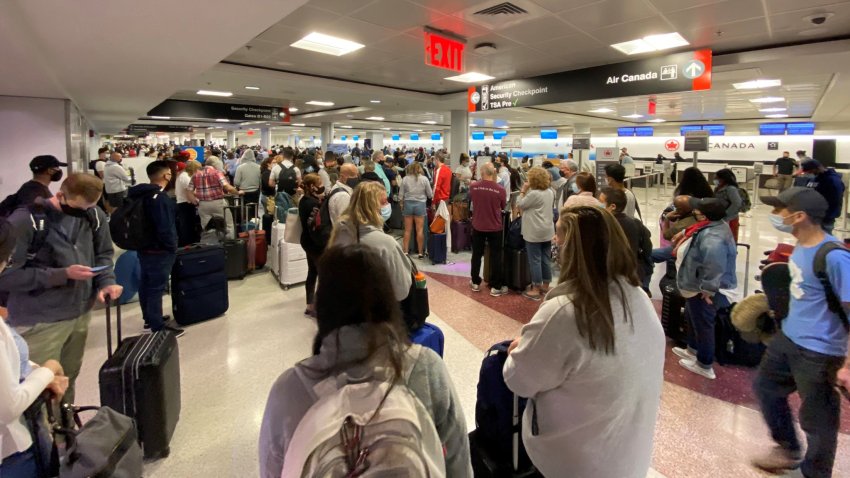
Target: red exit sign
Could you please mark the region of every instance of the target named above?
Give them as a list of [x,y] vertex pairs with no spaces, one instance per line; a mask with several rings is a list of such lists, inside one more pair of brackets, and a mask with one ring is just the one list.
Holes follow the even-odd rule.
[[463,52],[465,46],[463,42],[449,38],[430,32],[425,32],[425,64],[432,66],[459,72],[463,70]]

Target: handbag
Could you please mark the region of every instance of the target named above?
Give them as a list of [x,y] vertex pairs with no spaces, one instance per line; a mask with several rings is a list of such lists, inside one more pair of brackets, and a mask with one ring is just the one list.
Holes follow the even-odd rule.
[[446,224],[445,220],[442,216],[436,215],[430,225],[429,229],[431,233],[436,234],[444,234],[446,231]]
[[284,242],[292,244],[300,244],[300,241],[302,233],[302,226],[297,208],[292,208],[287,211],[284,233]]
[[413,261],[408,257],[412,267],[412,283],[407,297],[400,302],[403,319],[410,333],[418,331],[424,324],[430,313],[428,293],[425,276],[418,269]]

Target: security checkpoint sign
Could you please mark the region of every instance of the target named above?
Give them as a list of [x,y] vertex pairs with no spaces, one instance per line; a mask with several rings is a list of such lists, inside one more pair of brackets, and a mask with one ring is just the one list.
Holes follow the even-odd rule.
[[507,80],[468,88],[468,110],[472,112],[590,100],[638,96],[677,92],[707,90],[711,88],[712,63],[712,50],[700,50],[692,52],[681,53],[552,74],[523,79]]
[[590,150],[590,134],[574,134],[572,138],[572,146],[574,150]]

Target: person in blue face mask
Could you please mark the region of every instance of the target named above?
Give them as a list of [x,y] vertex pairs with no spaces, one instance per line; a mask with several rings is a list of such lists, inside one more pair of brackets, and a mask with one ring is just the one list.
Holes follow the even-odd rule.
[[[800,467],[804,477],[831,477],[836,452],[840,410],[840,398],[835,386],[850,387],[850,362],[848,358],[848,329],[847,313],[850,308],[850,255],[837,238],[826,233],[821,226],[828,213],[829,204],[821,194],[810,188],[792,187],[775,196],[761,197],[762,202],[774,207],[769,219],[776,230],[792,234],[798,241],[789,262],[792,280],[788,316],[782,321],[781,330],[769,344],[754,384],[762,413],[777,446],[764,455],[753,460],[753,466],[772,473],[779,473]],[[802,400],[799,414],[800,425],[807,435],[808,448],[803,456],[787,397],[797,391]],[[825,255],[825,275],[819,278],[814,271],[817,256],[824,246],[830,243],[838,243],[837,248]]]

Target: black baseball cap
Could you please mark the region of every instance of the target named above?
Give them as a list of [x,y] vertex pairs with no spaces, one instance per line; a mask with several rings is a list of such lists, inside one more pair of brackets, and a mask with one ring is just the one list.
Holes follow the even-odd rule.
[[820,162],[816,160],[813,159],[802,162],[801,169],[806,172],[814,171],[820,169],[822,166]]
[[31,171],[36,172],[45,170],[51,168],[60,167],[64,167],[69,164],[61,162],[54,156],[50,155],[41,155],[33,158],[29,164]]
[[777,196],[763,196],[760,198],[763,203],[778,208],[787,209],[792,212],[805,212],[809,217],[823,219],[826,215],[829,206],[826,200],[820,193],[813,189],[804,187],[792,187],[784,191]]

